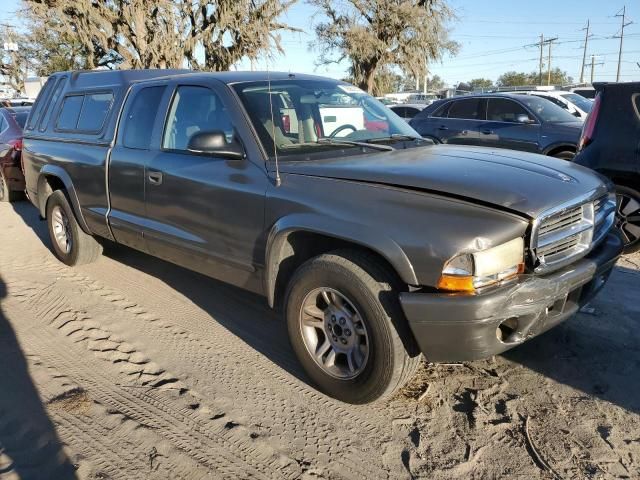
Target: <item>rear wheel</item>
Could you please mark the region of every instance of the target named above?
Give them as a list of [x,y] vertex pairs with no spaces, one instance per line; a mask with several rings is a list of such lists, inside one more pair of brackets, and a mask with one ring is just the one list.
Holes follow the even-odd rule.
[[398,302],[398,291],[392,288],[393,277],[373,256],[356,251],[344,250],[321,255],[308,261],[297,270],[289,284],[286,299],[286,314],[290,339],[295,353],[308,374],[321,391],[342,401],[360,404],[390,396],[410,379],[420,361],[420,355],[411,356],[409,352],[412,340]]
[[626,186],[616,185],[617,198],[616,221],[616,226],[622,235],[625,245],[624,253],[632,253],[640,250],[640,192]]
[[54,253],[59,260],[68,265],[72,266],[90,263],[96,260],[102,252],[102,247],[92,236],[85,233],[79,225],[63,191],[57,190],[47,199],[46,218]]

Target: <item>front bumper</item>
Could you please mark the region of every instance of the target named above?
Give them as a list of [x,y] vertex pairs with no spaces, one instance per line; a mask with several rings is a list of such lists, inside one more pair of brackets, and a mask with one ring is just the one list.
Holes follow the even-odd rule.
[[466,361],[484,358],[506,351],[551,328],[573,315],[602,288],[623,248],[623,242],[617,234],[612,232],[586,257],[563,269],[544,276],[523,276],[518,283],[475,295],[410,292],[400,294],[400,302],[419,347],[430,362]]

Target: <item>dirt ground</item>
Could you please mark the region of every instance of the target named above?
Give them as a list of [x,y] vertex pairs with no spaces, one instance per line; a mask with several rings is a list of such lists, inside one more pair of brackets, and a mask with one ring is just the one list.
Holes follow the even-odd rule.
[[0,479],[268,478],[345,479],[640,478],[640,254],[621,259],[607,287],[586,311],[528,344],[490,360],[456,365],[424,365],[416,379],[392,400],[380,405],[352,407],[325,397],[308,385],[289,347],[284,323],[261,298],[125,248],[111,249],[97,263],[70,270],[51,255],[46,229],[29,203],[0,204]]

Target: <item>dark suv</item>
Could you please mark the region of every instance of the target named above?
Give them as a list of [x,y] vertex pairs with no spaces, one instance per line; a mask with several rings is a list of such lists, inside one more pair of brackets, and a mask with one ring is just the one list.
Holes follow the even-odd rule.
[[546,99],[525,95],[501,94],[473,95],[442,100],[434,103],[415,116],[410,125],[425,138],[430,138],[438,143],[474,145],[518,150],[539,153],[569,160],[574,157],[583,123],[569,113]]
[[585,123],[579,146],[579,153],[575,159],[576,163],[589,167],[608,177],[616,184],[617,196],[617,224],[625,242],[625,252],[629,253],[640,249],[640,82],[632,83],[602,83],[593,85],[598,93],[592,111]]

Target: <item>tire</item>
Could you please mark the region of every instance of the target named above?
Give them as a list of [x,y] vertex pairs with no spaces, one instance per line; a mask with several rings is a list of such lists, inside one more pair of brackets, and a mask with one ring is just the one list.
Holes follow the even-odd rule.
[[[297,269],[288,285],[285,301],[285,309],[290,341],[299,361],[311,379],[323,393],[342,401],[354,404],[363,404],[389,397],[412,377],[421,359],[399,304],[398,290],[394,288],[394,275],[385,268],[377,258],[366,253],[353,250],[340,250],[312,258]],[[316,361],[311,352],[322,352],[327,342],[332,346]],[[341,313],[330,309],[342,304],[342,312],[347,311],[345,324]],[[338,350],[352,347],[352,363],[347,354]],[[324,319],[320,320],[304,313],[303,308]],[[324,300],[324,292],[333,300],[332,306]],[[345,342],[346,348],[339,342]]]
[[4,176],[4,174],[0,173],[0,202],[13,202],[22,199],[22,192],[13,191],[9,189],[9,186]]
[[574,151],[568,150],[564,150],[555,153],[551,156],[555,158],[571,161],[575,158],[576,153]]
[[92,236],[85,233],[79,225],[66,197],[65,193],[61,190],[57,190],[48,198],[46,208],[46,218],[54,255],[66,265],[73,266],[90,263],[96,260],[102,253],[102,246]]
[[633,253],[640,250],[640,192],[627,186],[616,185],[617,200],[616,219],[616,227],[621,234],[625,244],[624,253],[626,254]]

